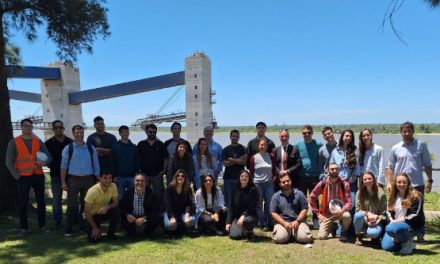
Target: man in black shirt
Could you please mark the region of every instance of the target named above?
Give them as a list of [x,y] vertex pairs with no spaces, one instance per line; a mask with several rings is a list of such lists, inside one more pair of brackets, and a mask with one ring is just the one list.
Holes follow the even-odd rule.
[[138,143],[137,147],[141,161],[141,170],[146,176],[150,183],[153,188],[153,192],[157,194],[159,201],[163,201],[164,193],[164,188],[163,177],[167,169],[168,153],[164,143],[159,140],[156,136],[157,132],[157,128],[155,124],[151,124],[146,126],[147,139],[143,140]]
[[54,133],[54,136],[47,140],[45,144],[52,157],[52,161],[49,166],[50,170],[51,182],[51,189],[53,197],[52,201],[53,215],[56,227],[60,227],[62,220],[62,197],[63,191],[61,187],[60,171],[60,167],[62,156],[62,151],[65,146],[69,145],[72,141],[72,139],[64,135],[65,128],[64,127],[63,122],[59,120],[52,121],[52,129]]
[[111,151],[111,146],[117,142],[117,138],[112,134],[105,131],[105,127],[104,120],[101,116],[94,117],[94,125],[96,132],[88,136],[87,143],[91,144],[95,147],[98,154],[101,172],[104,171],[111,171],[110,159]]
[[230,133],[231,144],[222,150],[222,159],[225,169],[223,176],[224,184],[225,204],[230,207],[235,187],[235,182],[237,179],[239,174],[244,168],[246,164],[247,158],[246,150],[243,145],[238,143],[240,136],[239,130],[232,130]]

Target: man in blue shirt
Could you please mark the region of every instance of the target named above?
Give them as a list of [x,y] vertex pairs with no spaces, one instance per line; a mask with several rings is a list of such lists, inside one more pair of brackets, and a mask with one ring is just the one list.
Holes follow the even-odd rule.
[[[78,216],[77,212],[78,208],[78,195],[80,195],[80,200],[81,206],[80,215],[82,215],[84,208],[84,199],[88,189],[95,183],[95,177],[99,176],[100,169],[98,157],[96,150],[93,146],[89,145],[84,142],[84,128],[78,124],[72,127],[72,133],[74,137],[74,142],[66,146],[62,151],[61,170],[61,182],[63,190],[67,191],[67,214],[66,212],[67,227],[65,232],[65,236],[71,236],[73,224],[76,216]],[[90,149],[92,149],[92,154],[91,156]],[[71,154],[69,150],[72,150]]]
[[[322,146],[322,142],[318,142],[313,138],[313,129],[311,125],[305,125],[302,130],[304,140],[297,143],[296,146],[298,148],[302,162],[302,166],[298,183],[298,189],[306,195],[312,192],[318,181],[321,170],[319,167],[319,150]],[[318,230],[319,226],[319,222],[317,216],[313,213],[313,228]]]
[[306,222],[306,217],[308,209],[308,201],[302,192],[295,188],[292,188],[291,180],[288,174],[283,174],[277,180],[281,190],[275,193],[271,199],[270,208],[271,216],[276,224],[272,234],[272,240],[276,243],[287,243],[292,235],[295,240],[296,242],[305,244],[313,242],[313,238],[309,228]]

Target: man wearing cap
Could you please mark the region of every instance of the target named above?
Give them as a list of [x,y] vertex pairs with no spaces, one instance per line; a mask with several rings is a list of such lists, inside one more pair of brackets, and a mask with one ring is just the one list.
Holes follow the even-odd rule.
[[308,203],[306,198],[302,192],[295,188],[292,189],[291,180],[288,174],[281,175],[277,180],[281,190],[275,193],[272,198],[270,204],[270,209],[271,215],[275,223],[274,229],[272,235],[272,239],[276,244],[287,243],[291,236],[296,242],[304,244],[313,242],[313,238],[309,228],[306,222],[306,217],[308,209]]
[[[311,193],[308,199],[313,212],[317,215],[320,223],[318,234],[318,238],[321,240],[327,239],[330,233],[333,233],[334,229],[333,222],[337,221],[342,222],[342,228],[340,222],[339,229],[342,229],[338,238],[342,241],[347,241],[348,239],[347,234],[351,221],[350,211],[352,206],[352,200],[350,194],[350,187],[348,183],[344,181],[339,176],[339,164],[331,163],[328,168],[328,176],[325,180],[319,181]],[[317,198],[322,195],[321,201],[319,205]]]
[[[29,190],[33,188],[37,205],[37,213],[39,229],[41,234],[49,232],[45,226],[46,211],[45,202],[45,179],[42,167],[50,164],[52,159],[48,150],[42,141],[38,137],[33,134],[33,122],[29,119],[24,119],[20,122],[22,134],[9,141],[6,156],[6,165],[14,178],[17,180],[18,193],[19,213],[20,230],[19,235],[26,235],[28,231],[28,220],[27,209],[29,201]],[[41,152],[45,153],[39,158]]]

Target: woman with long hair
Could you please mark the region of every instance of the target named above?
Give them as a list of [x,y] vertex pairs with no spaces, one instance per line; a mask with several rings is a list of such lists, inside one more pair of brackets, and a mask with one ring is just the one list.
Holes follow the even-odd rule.
[[276,176],[276,163],[272,154],[267,152],[267,139],[262,137],[259,141],[258,152],[250,158],[250,166],[249,168],[251,176],[252,176],[256,186],[258,188],[261,198],[259,205],[260,221],[260,227],[262,227],[264,231],[272,231],[273,221],[270,212],[270,202],[272,198],[274,191],[274,187],[273,183]]
[[388,202],[388,214],[390,222],[385,229],[385,234],[382,240],[382,249],[389,251],[400,251],[401,254],[411,254],[416,245],[413,241],[413,237],[421,232],[425,222],[425,218],[423,210],[423,197],[421,193],[411,186],[411,181],[409,177],[406,173],[398,173],[391,185],[391,193]]
[[204,231],[212,233],[216,233],[218,235],[223,235],[225,228],[227,213],[227,208],[225,207],[224,196],[220,188],[216,184],[213,176],[209,174],[205,174],[202,178],[202,185],[200,189],[198,189],[195,195],[196,211],[196,223],[201,227],[202,231]]
[[358,161],[361,168],[361,172],[370,171],[376,176],[377,183],[383,188],[385,185],[385,172],[384,151],[382,147],[374,143],[373,142],[373,136],[372,132],[369,128],[365,128],[360,131],[359,138],[359,159]]
[[242,170],[238,176],[236,183],[236,187],[232,201],[228,213],[226,229],[232,239],[240,239],[244,237],[251,241],[254,237],[254,233],[253,230],[258,219],[257,212],[257,208],[259,199],[259,193],[257,188],[253,182],[253,179],[248,171]]
[[358,188],[358,178],[360,174],[360,167],[358,161],[358,154],[357,149],[355,144],[354,133],[351,129],[347,129],[342,132],[337,147],[332,151],[330,159],[330,163],[334,163],[338,164],[340,168],[340,172],[339,174],[342,178],[342,179],[350,184],[350,188],[351,196],[353,204],[355,204],[355,198],[356,192]]
[[178,224],[183,224],[184,227],[189,228],[195,226],[195,218],[194,216],[195,208],[193,200],[193,192],[191,188],[185,171],[179,168],[174,175],[172,180],[166,189],[165,194],[165,211],[163,214],[163,218],[166,231],[174,231],[178,228]]
[[382,233],[384,225],[384,219],[383,214],[387,208],[387,201],[386,196],[382,188],[378,188],[377,182],[374,173],[370,171],[365,171],[360,178],[360,186],[356,196],[356,212],[353,221],[355,232],[357,236],[356,245],[360,245],[363,243],[362,238],[365,237],[370,237],[373,242],[378,242]]
[[197,152],[193,156],[194,168],[195,170],[194,183],[197,190],[201,187],[201,177],[207,173],[214,176],[217,182],[217,175],[215,175],[217,168],[218,164],[215,156],[211,155],[208,146],[208,141],[204,138],[199,138],[197,145]]
[[176,145],[175,151],[170,160],[168,164],[167,180],[167,184],[170,183],[175,173],[178,169],[182,169],[186,172],[189,181],[194,183],[194,176],[195,172],[194,170],[194,166],[191,154],[187,148],[187,143],[181,139]]

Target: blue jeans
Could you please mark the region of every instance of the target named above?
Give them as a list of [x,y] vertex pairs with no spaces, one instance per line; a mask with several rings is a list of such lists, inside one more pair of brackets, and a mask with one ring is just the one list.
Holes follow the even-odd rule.
[[133,187],[134,186],[133,177],[116,177],[116,184],[117,186],[119,199],[121,199],[126,190],[127,190]]
[[360,212],[356,212],[353,221],[354,227],[356,234],[362,233],[366,234],[366,236],[371,238],[374,239],[379,238],[381,234],[383,229],[381,225],[380,224],[373,227],[368,226],[366,222],[365,221],[364,214]]
[[37,204],[37,215],[39,228],[45,226],[46,211],[45,202],[45,179],[44,175],[34,174],[30,176],[21,176],[18,180],[17,185],[18,193],[19,209],[19,213],[20,229],[28,229],[28,215],[27,210],[29,202],[29,192],[32,187],[35,193],[35,197]]
[[235,185],[236,181],[233,179],[225,179],[224,182],[224,191],[225,203],[227,207],[231,206],[232,201],[233,197],[233,193],[235,189]]
[[[273,183],[270,181],[262,183],[257,183],[255,184],[259,191],[260,197],[259,209],[258,212],[259,212],[260,226],[269,225],[273,225],[272,222],[272,218],[270,212],[270,202],[272,198],[273,194]],[[263,203],[264,201],[264,205],[263,207]]]
[[[401,249],[403,243],[404,243],[411,239],[416,235],[422,232],[422,230],[412,231],[407,223],[403,222],[394,222],[387,225],[385,229],[385,234],[382,240],[382,249],[389,251],[397,251]],[[396,239],[400,242],[396,243],[394,242],[393,239]]]
[[60,225],[62,221],[63,217],[62,206],[62,197],[63,191],[61,187],[61,179],[58,175],[58,177],[51,177],[51,189],[53,197],[52,200],[53,217],[56,225]]
[[[163,218],[165,229],[168,231],[175,231],[179,225],[180,224],[181,226],[184,222],[185,213],[179,216],[176,217],[176,221],[177,223],[176,227],[171,226],[170,221],[170,217],[169,219],[167,212],[163,213]],[[194,215],[190,215],[190,227],[196,226],[195,225],[196,221]]]

